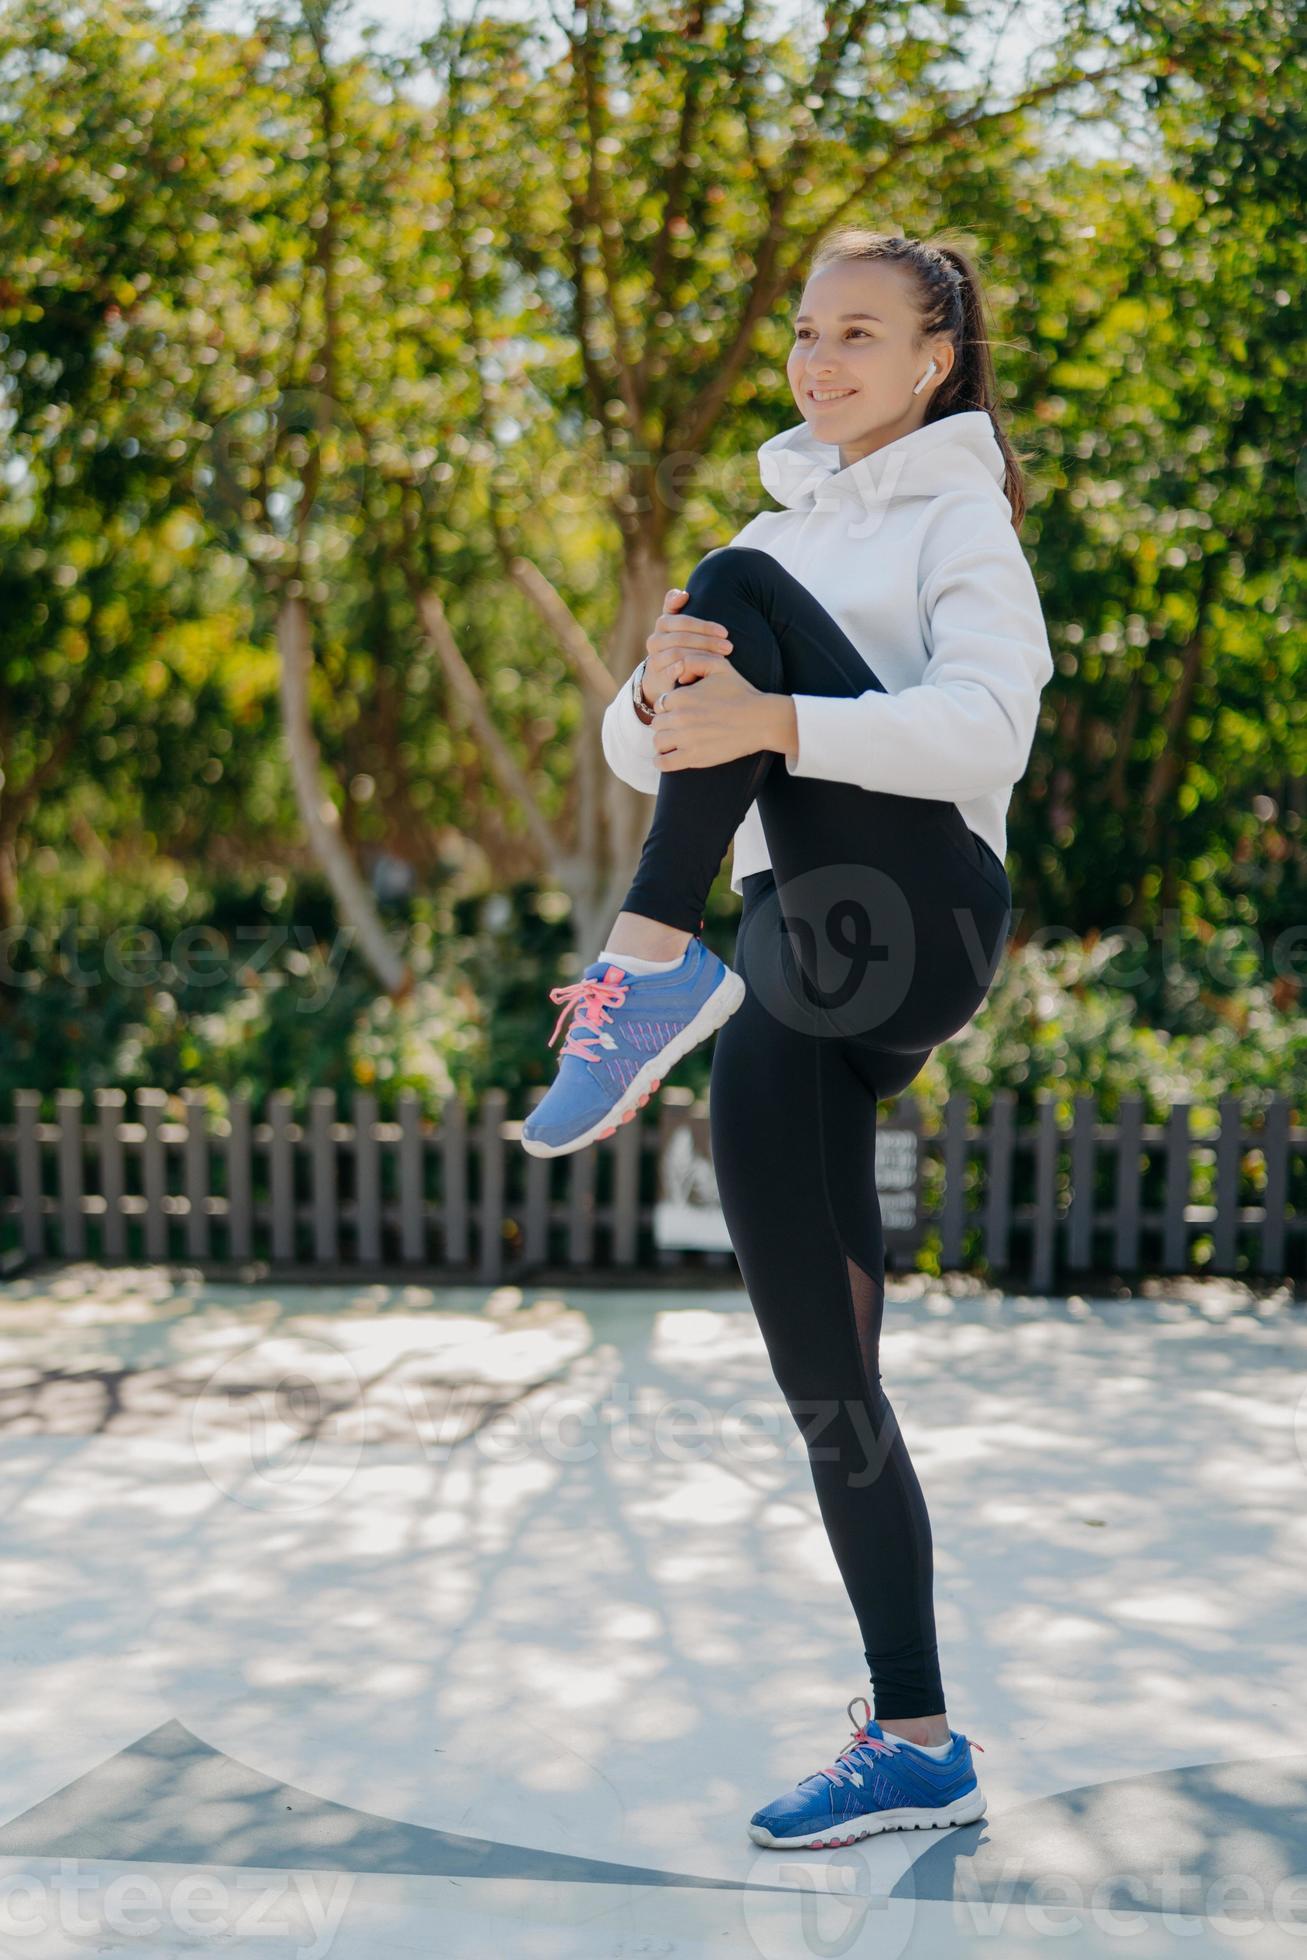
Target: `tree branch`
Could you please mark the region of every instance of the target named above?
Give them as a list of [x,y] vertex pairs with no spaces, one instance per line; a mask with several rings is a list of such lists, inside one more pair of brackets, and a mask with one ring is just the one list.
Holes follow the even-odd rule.
[[606,710],[614,697],[613,677],[583,628],[553,584],[532,560],[517,554],[508,563],[509,576],[530,601],[572,663],[580,685],[592,695],[598,705]]
[[423,637],[435,655],[502,792],[520,804],[543,865],[554,865],[564,854],[564,846],[538,804],[527,779],[489,713],[479,683],[463,658],[438,594],[410,574],[409,585]]

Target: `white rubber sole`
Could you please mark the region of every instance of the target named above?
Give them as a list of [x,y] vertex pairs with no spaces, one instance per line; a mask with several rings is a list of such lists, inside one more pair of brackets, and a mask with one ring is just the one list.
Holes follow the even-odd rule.
[[844,1820],[840,1825],[801,1835],[776,1837],[765,1827],[750,1823],[747,1828],[750,1836],[756,1843],[771,1848],[839,1848],[884,1831],[947,1828],[976,1821],[985,1814],[985,1796],[978,1785],[948,1805],[929,1809],[906,1807],[882,1811]]
[[720,1027],[743,1003],[747,989],[742,976],[727,968],[722,979],[696,1015],[677,1036],[647,1062],[632,1079],[622,1097],[590,1128],[565,1142],[554,1145],[522,1135],[522,1147],[533,1156],[549,1158],[574,1152],[589,1145],[624,1121],[633,1119],[637,1109],[661,1083],[663,1077],[676,1062]]

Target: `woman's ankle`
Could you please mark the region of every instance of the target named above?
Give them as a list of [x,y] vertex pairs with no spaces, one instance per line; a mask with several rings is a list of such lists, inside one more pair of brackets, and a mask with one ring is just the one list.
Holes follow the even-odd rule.
[[604,942],[610,950],[650,960],[668,960],[683,956],[693,934],[635,913],[621,912],[617,917]]
[[879,1724],[883,1732],[929,1747],[949,1742],[952,1734],[945,1713],[925,1717],[913,1718],[882,1718]]

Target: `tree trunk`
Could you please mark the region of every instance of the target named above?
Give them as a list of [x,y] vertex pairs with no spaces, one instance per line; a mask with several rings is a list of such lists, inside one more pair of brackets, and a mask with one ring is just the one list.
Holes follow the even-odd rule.
[[277,636],[280,655],[280,695],[284,732],[297,802],[314,858],[328,880],[345,923],[356,934],[361,952],[387,994],[399,1000],[413,985],[412,973],[386,933],[370,892],[342,838],[338,812],[323,788],[320,752],[310,724],[308,689],[311,649],[308,614],[302,597],[283,596],[278,613]]
[[[636,868],[654,808],[654,799],[613,776],[603,755],[597,727],[585,746],[604,777],[607,848],[589,859],[596,871],[589,917],[578,917],[578,938],[583,945],[599,945],[620,910]],[[670,584],[670,572],[662,548],[636,541],[624,564],[619,606],[611,641],[615,684],[622,684],[647,651],[645,643],[662,608],[663,601]]]

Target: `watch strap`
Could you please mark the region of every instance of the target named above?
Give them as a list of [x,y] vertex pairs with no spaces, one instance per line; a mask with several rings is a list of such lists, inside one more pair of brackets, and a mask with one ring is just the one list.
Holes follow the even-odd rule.
[[647,725],[651,724],[655,718],[654,710],[649,707],[642,697],[642,682],[648,656],[646,656],[635,671],[632,678],[631,689],[632,698],[636,713],[640,720]]

